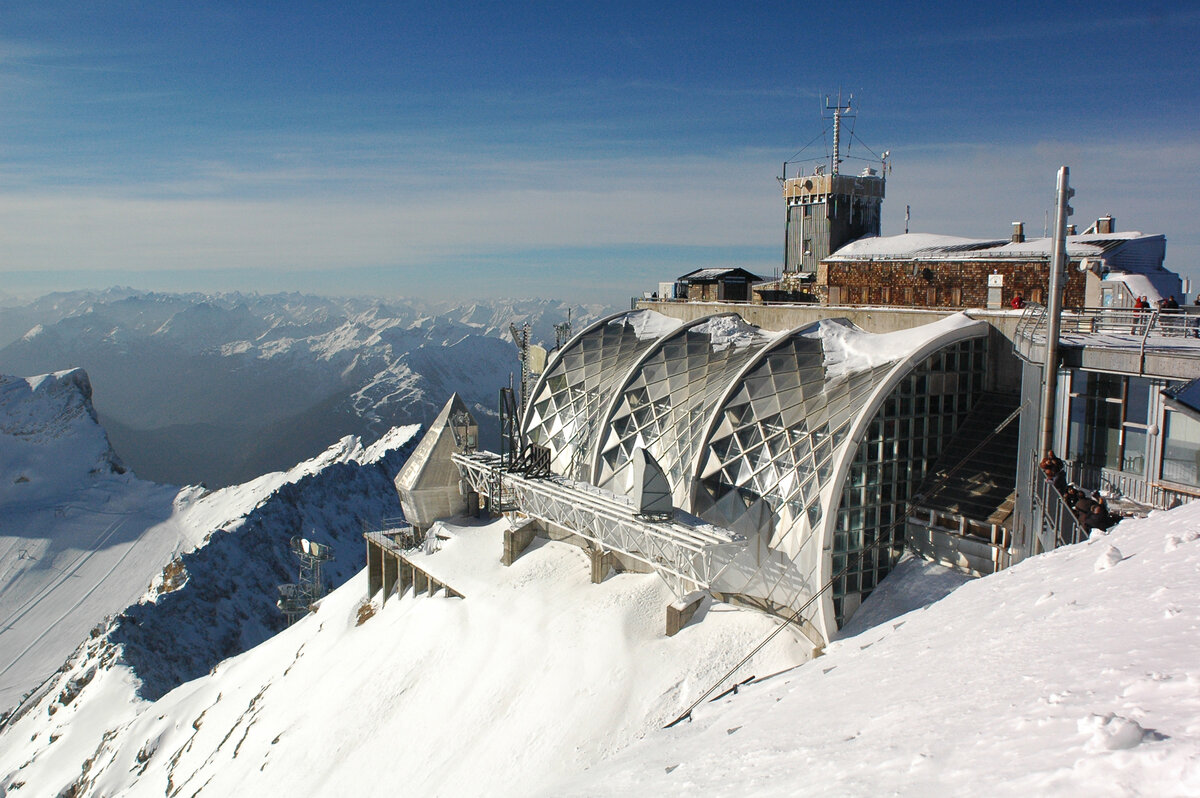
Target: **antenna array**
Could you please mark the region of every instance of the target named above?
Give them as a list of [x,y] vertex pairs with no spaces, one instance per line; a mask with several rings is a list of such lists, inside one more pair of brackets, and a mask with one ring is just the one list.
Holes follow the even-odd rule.
[[289,626],[308,613],[312,605],[324,595],[324,590],[321,569],[323,563],[335,559],[330,546],[317,543],[299,536],[293,536],[290,542],[290,549],[300,560],[298,583],[278,585],[280,596],[276,603],[278,608],[286,615]]

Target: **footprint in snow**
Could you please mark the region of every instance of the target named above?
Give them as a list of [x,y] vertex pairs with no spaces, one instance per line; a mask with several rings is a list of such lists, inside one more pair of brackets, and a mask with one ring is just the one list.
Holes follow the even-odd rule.
[[1040,596],[1035,602],[1035,605],[1040,605],[1050,600],[1054,595],[1053,591],[1048,591]]
[[1168,535],[1165,541],[1164,548],[1164,552],[1170,552],[1175,550],[1182,546],[1184,542],[1182,538],[1176,535]]
[[1094,567],[1094,571],[1098,572],[1110,569],[1122,560],[1123,556],[1119,549],[1114,546],[1109,545],[1096,561]]

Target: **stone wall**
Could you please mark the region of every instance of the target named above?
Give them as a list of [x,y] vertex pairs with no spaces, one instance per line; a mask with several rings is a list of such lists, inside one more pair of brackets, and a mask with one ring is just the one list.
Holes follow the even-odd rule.
[[[947,308],[982,308],[988,306],[988,276],[998,273],[1005,277],[1000,302],[1006,307],[1017,292],[1027,301],[1045,303],[1049,268],[1048,260],[954,260],[836,261],[823,263],[817,277],[822,299],[830,304],[860,304]],[[1064,306],[1070,308],[1084,307],[1084,280],[1071,265],[1068,265]]]

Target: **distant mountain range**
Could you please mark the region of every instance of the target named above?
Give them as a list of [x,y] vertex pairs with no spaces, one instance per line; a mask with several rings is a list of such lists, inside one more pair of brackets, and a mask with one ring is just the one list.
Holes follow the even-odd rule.
[[96,389],[96,410],[118,455],[138,476],[162,483],[219,486],[239,483],[315,455],[345,435],[357,435],[368,443],[395,425],[426,422],[434,417],[451,392],[457,391],[480,420],[483,444],[497,445],[497,390],[521,370],[508,325],[530,323],[532,341],[554,344],[554,324],[572,318],[577,329],[607,309],[548,300],[500,300],[456,306],[412,300],[334,299],[295,294],[161,294],[127,289],[52,294],[27,304],[0,307],[0,372],[27,376],[83,367]]

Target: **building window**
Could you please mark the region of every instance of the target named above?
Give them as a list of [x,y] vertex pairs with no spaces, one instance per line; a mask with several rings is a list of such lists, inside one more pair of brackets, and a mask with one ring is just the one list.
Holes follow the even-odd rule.
[[1164,418],[1163,450],[1161,468],[1162,479],[1176,483],[1200,488],[1200,421],[1177,411],[1167,410]]
[[[890,570],[903,552],[904,525],[898,522],[906,517],[907,501],[928,474],[979,397],[987,371],[987,345],[985,337],[954,343],[931,355],[894,388],[870,422],[855,453],[837,511],[831,560],[836,577],[831,588],[836,621],[839,629]],[[889,545],[879,543],[881,536],[890,536]]]
[[1150,382],[1143,378],[1077,371],[1073,373],[1069,415],[1068,442],[1068,458],[1086,465],[1116,470],[1145,477]]

